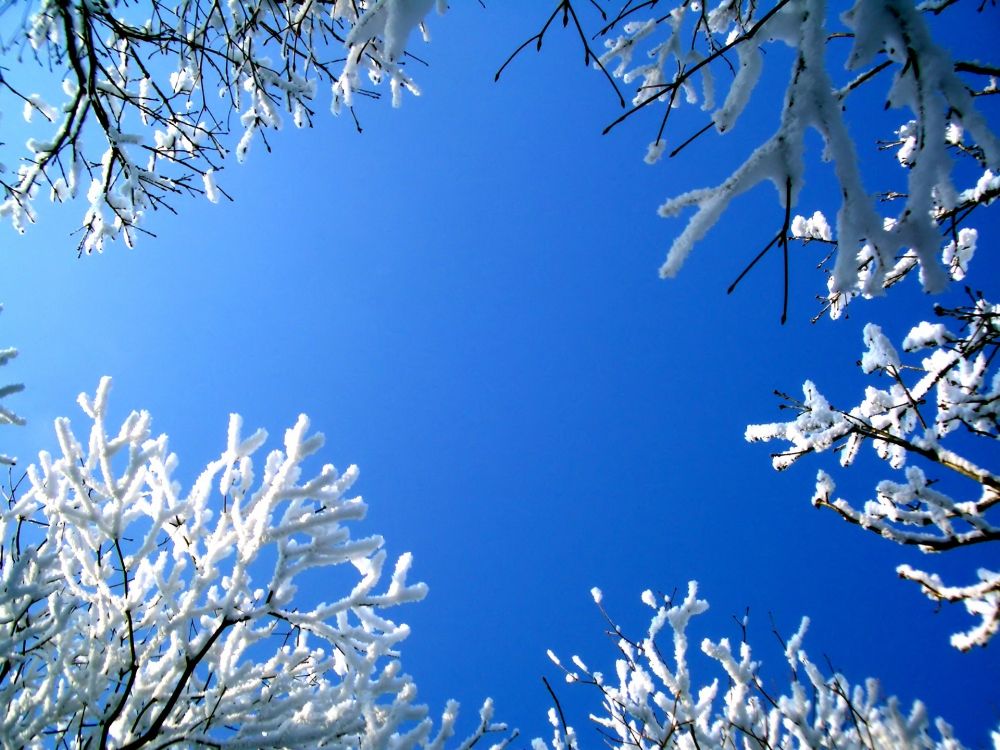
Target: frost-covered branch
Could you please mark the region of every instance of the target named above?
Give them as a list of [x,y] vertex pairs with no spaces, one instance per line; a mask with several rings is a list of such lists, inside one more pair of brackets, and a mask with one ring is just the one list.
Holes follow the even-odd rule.
[[[81,251],[103,250],[105,241],[121,236],[130,247],[135,240],[145,212],[162,208],[172,211],[178,195],[203,195],[214,203],[226,194],[215,180],[231,150],[241,162],[256,139],[268,147],[266,131],[283,126],[282,111],[289,113],[296,127],[312,125],[320,84],[330,86],[333,112],[352,107],[358,95],[378,96],[369,86],[388,80],[394,105],[399,105],[403,90],[420,93],[406,70],[404,48],[412,30],[420,25],[434,4],[443,12],[443,0],[352,0],[283,2],[279,0],[185,0],[172,4],[158,0],[146,9],[118,0],[97,3],[80,0],[34,0],[19,11],[11,4],[1,13],[24,13],[9,38],[0,38],[0,54],[13,62],[0,80],[0,107],[19,109],[41,136],[29,139],[24,154],[0,155],[0,212],[20,233],[36,218],[35,201],[44,194],[61,203],[84,193],[89,203],[82,224]],[[37,77],[22,74],[31,61],[62,79],[61,90],[34,92],[24,87],[38,85]]]
[[[952,255],[961,254],[955,233],[971,209],[996,197],[995,174],[1000,166],[1000,142],[973,101],[983,78],[996,67],[988,63],[957,61],[933,40],[924,14],[944,12],[944,7],[920,9],[908,0],[855,0],[852,9],[833,19],[824,0],[779,0],[763,4],[716,0],[704,3],[686,2],[665,9],[658,3],[625,3],[609,23],[603,11],[596,37],[605,37],[606,50],[596,64],[635,89],[631,108],[611,123],[606,131],[642,112],[662,111],[655,138],[648,148],[645,161],[655,164],[674,142],[672,157],[713,128],[719,134],[733,132],[757,91],[771,45],[791,49],[791,63],[777,129],[720,183],[672,197],[659,207],[664,218],[693,210],[682,232],[674,239],[660,272],[662,277],[676,276],[691,252],[721,218],[735,198],[762,183],[771,182],[786,216],[797,206],[806,175],[806,132],[814,129],[824,140],[823,159],[832,162],[839,204],[828,240],[836,248],[827,307],[836,316],[854,295],[874,296],[917,267],[925,291],[941,291],[951,277],[949,260],[941,261],[942,246],[952,242]],[[884,98],[887,107],[905,110],[912,119],[899,131],[906,148],[900,162],[907,168],[904,190],[886,191],[902,197],[901,204],[891,215],[883,215],[884,204],[872,200],[845,113],[846,100],[859,88],[890,80]],[[693,135],[669,139],[666,126],[671,112],[685,104],[700,106],[708,122]],[[963,192],[955,187],[952,176],[956,153],[973,158],[983,179]],[[760,254],[777,244],[787,254],[788,239],[805,237],[790,231],[786,230]],[[556,8],[577,18],[573,3],[562,0]],[[851,46],[844,54],[829,49],[831,44]],[[845,69],[830,61],[842,57]],[[871,133],[872,146],[880,134]]]
[[[694,618],[708,610],[708,602],[697,597],[697,585],[692,581],[682,602],[659,601],[650,590],[644,593],[641,600],[655,611],[645,636],[632,640],[606,615],[618,654],[613,677],[589,668],[580,657],[572,656],[572,665],[563,666],[555,653],[549,656],[564,671],[567,683],[587,686],[599,694],[602,706],[589,717],[608,746],[615,748],[702,750],[731,750],[797,747],[848,750],[924,750],[931,748],[958,750],[963,747],[954,737],[950,726],[939,718],[932,722],[924,705],[917,701],[907,713],[893,696],[882,700],[876,679],[852,686],[842,674],[826,675],[802,647],[809,619],[804,619],[798,631],[782,645],[793,679],[780,695],[766,689],[759,662],[754,660],[747,638],[747,618],[742,619],[740,642],[735,645],[727,638],[702,640],[699,649],[719,666],[717,677],[697,677],[689,659],[689,629]],[[550,745],[535,739],[534,750],[550,746],[559,750],[575,750],[592,744],[583,739],[581,730],[564,725],[554,709],[549,716],[554,729]],[[594,598],[601,607],[601,591],[594,589]]]
[[[24,425],[24,420],[2,403],[7,397],[24,389],[23,384],[9,384],[0,387],[0,425],[12,424],[17,425]],[[18,353],[17,349],[8,347],[0,350],[0,367],[7,365]],[[16,458],[0,453],[0,465],[12,465],[16,463]],[[0,313],[4,307],[0,305]]]
[[[387,617],[388,609],[424,598],[426,585],[408,583],[409,554],[398,559],[387,584],[379,583],[387,560],[381,537],[352,538],[349,525],[365,516],[366,504],[346,495],[358,475],[355,466],[341,474],[329,464],[312,476],[302,466],[323,444],[304,416],[285,433],[283,449],[256,458],[267,437],[262,430],[245,437],[239,416],[231,417],[226,448],[185,493],[173,476],[178,463],[164,436],[153,437],[148,413],[132,412],[117,431],[107,431],[108,378],[93,396],[78,399],[92,426],[81,442],[65,418],[55,422],[61,454],[42,453],[27,473],[30,486],[0,513],[0,737],[5,747],[154,747],[441,748],[453,737],[458,705],[450,702],[436,733],[411,678],[402,671],[397,648],[410,631]],[[299,593],[304,572],[335,567],[348,585],[339,598],[323,601]],[[460,747],[507,729],[492,720],[492,703],[486,702],[479,727]]]
[[[961,431],[975,441],[985,441],[992,452],[1000,434],[1000,370],[996,359],[1000,344],[1000,308],[979,297],[968,307],[952,309],[935,308],[939,316],[962,323],[957,332],[943,323],[922,322],[911,330],[901,346],[905,352],[929,351],[918,363],[906,364],[878,326],[868,323],[863,334],[868,348],[859,363],[864,373],[885,376],[891,381],[887,390],[869,386],[861,403],[848,411],[832,406],[812,382],[805,382],[802,401],[786,397],[785,407],[799,412],[793,421],[749,426],[745,436],[752,441],[786,440],[789,449],[771,455],[774,468],[782,470],[807,454],[838,450],[842,467],[852,465],[863,442],[870,442],[879,458],[903,473],[903,482],[884,480],[876,485],[876,497],[860,508],[836,496],[834,479],[822,469],[818,473],[813,505],[832,509],[845,520],[899,544],[914,545],[928,553],[1000,541],[1000,528],[990,519],[1000,502],[1000,471],[981,465],[949,448],[950,440]],[[978,571],[979,583],[964,587],[945,587],[938,578],[903,565],[897,570],[902,577],[919,582],[928,596],[939,601],[962,601],[971,614],[982,619],[980,627],[952,638],[953,644],[962,649],[985,644],[1000,628],[1000,574],[986,570]],[[959,501],[936,488],[921,464],[973,481],[977,494]]]

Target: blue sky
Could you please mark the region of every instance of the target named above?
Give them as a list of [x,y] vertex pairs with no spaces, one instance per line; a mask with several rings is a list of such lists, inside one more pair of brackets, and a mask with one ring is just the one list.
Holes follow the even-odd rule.
[[[385,535],[390,553],[414,552],[413,577],[431,585],[428,600],[394,614],[414,627],[403,661],[434,711],[450,696],[462,701],[469,725],[483,696],[495,697],[498,715],[530,737],[548,733],[543,675],[557,678],[545,648],[609,669],[614,657],[588,590],[599,585],[610,610],[637,633],[648,615],[638,596],[646,588],[669,592],[696,578],[713,608],[693,629],[697,638],[739,635],[730,617],[751,608],[751,634],[776,682],[785,676],[767,613],[789,634],[803,614],[813,618],[806,650],[828,658],[854,682],[872,675],[907,703],[919,696],[973,747],[982,746],[1000,718],[997,648],[959,655],[946,636],[968,622],[960,611],[935,607],[893,571],[901,561],[927,566],[961,582],[994,556],[980,550],[931,560],[860,532],[809,506],[815,472],[832,462],[808,459],[780,476],[770,468],[768,447],[743,442],[746,424],[780,419],[773,388],[796,393],[807,377],[845,406],[860,400],[865,382],[856,367],[864,322],[875,319],[897,339],[931,308],[912,280],[885,299],[856,305],[849,320],[810,322],[823,284],[815,248],[793,249],[790,322],[782,327],[780,256],[768,257],[729,298],[724,289],[781,224],[770,186],[744,197],[696,251],[677,280],[661,282],[655,272],[681,222],[657,219],[655,206],[678,191],[714,183],[774,127],[785,68],[775,71],[757,105],[731,136],[714,137],[653,168],[641,162],[659,116],[646,116],[601,137],[617,110],[599,75],[588,74],[571,33],[551,34],[538,58],[530,51],[493,84],[494,70],[542,19],[536,2],[465,4],[430,20],[433,43],[414,47],[432,66],[416,73],[425,95],[391,111],[387,102],[361,104],[362,135],[347,118],[317,117],[315,129],[277,133],[270,156],[257,141],[246,166],[230,165],[218,178],[237,202],[177,201],[178,217],[162,212],[146,221],[158,237],[77,260],[71,231],[83,211],[42,205],[41,222],[22,239],[5,229],[2,339],[22,352],[5,374],[29,387],[11,403],[31,423],[4,432],[5,449],[25,459],[52,446],[51,419],[65,413],[82,425],[74,396],[110,373],[116,413],[147,408],[180,456],[182,477],[191,478],[223,448],[228,412],[235,411],[276,438],[304,411],[327,437],[324,459],[362,469],[357,489],[371,505],[366,529]],[[987,211],[969,281],[995,297],[998,262],[991,245],[1000,226]],[[860,502],[887,470],[871,461],[842,476],[848,496]],[[813,165],[800,212],[827,208],[823,167]],[[886,129],[860,141],[870,174],[897,174],[892,155],[863,150]],[[678,140],[702,125],[697,114],[681,111],[673,121]]]

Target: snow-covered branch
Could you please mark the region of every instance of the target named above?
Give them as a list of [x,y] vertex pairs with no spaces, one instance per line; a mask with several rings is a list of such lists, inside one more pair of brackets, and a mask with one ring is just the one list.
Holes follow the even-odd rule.
[[[205,468],[187,493],[173,477],[178,461],[168,450],[166,436],[153,437],[147,412],[132,412],[116,432],[106,426],[109,381],[104,378],[95,396],[78,399],[92,426],[81,442],[65,418],[56,421],[60,455],[39,454],[39,464],[28,469],[29,488],[22,494],[13,493],[0,516],[0,713],[0,738],[4,747],[184,747],[440,748],[453,736],[458,704],[450,703],[435,733],[426,706],[415,704],[416,686],[400,665],[398,647],[410,630],[388,618],[388,609],[424,598],[426,585],[408,582],[410,555],[397,559],[387,584],[380,583],[387,559],[380,536],[353,538],[349,524],[365,516],[366,504],[347,495],[359,472],[352,466],[341,474],[329,464],[312,476],[302,466],[323,444],[304,415],[285,434],[283,447],[257,459],[267,434],[244,435],[240,418],[232,415],[225,451]],[[334,568],[350,583],[339,598],[323,601],[300,595],[301,575],[312,568]],[[492,703],[486,702],[480,726],[465,744],[506,729],[492,720]]]
[[[17,425],[24,425],[24,420],[2,403],[7,397],[24,389],[23,384],[9,384],[0,387],[0,425],[12,424]],[[0,367],[7,365],[18,353],[17,349],[8,347],[0,349]],[[17,459],[0,452],[0,465],[13,465]],[[0,305],[0,313],[4,307]]]
[[[918,8],[909,0],[859,0],[838,18],[832,18],[824,0],[779,0],[769,3],[714,2],[684,2],[664,9],[657,3],[626,2],[610,21],[604,13],[594,38],[604,37],[606,49],[595,65],[635,89],[631,104],[604,132],[642,112],[663,111],[656,134],[646,153],[647,164],[661,160],[672,142],[671,158],[713,129],[719,134],[733,132],[758,89],[771,44],[791,50],[790,66],[777,129],[720,183],[674,196],[659,207],[663,217],[694,211],[671,246],[660,271],[662,277],[675,277],[693,250],[725,213],[734,199],[762,183],[773,183],[784,219],[776,218],[772,232],[762,238],[763,249],[747,270],[776,245],[785,255],[786,307],[788,240],[805,238],[790,231],[789,217],[798,203],[806,175],[806,132],[812,128],[824,139],[823,159],[832,163],[839,203],[834,226],[825,239],[836,247],[827,307],[835,317],[852,296],[873,296],[917,268],[925,291],[941,291],[949,281],[949,259],[941,260],[942,246],[952,240],[971,208],[987,203],[998,194],[994,176],[1000,166],[1000,143],[975,104],[975,97],[994,85],[989,63],[956,61],[933,40],[925,15],[943,12],[946,6]],[[845,112],[846,101],[857,90],[892,75],[884,96],[885,106],[906,111],[911,120],[900,129],[901,162],[907,169],[904,188],[880,191],[900,198],[898,210],[883,216],[887,203],[872,200]],[[666,127],[672,112],[685,104],[700,105],[707,123],[693,134],[670,139]],[[974,159],[982,178],[963,192],[952,183],[956,153]],[[576,10],[571,0],[560,0],[556,8],[575,21],[590,8]],[[587,60],[592,56],[587,37],[581,34]],[[830,51],[830,45],[849,45],[849,51]],[[536,38],[539,46],[552,17]],[[870,149],[881,134],[872,131]],[[951,257],[962,254],[953,245]],[[844,69],[832,60],[841,57]]]
[[[889,389],[867,386],[863,402],[848,411],[832,406],[811,381],[804,384],[802,401],[786,397],[785,407],[799,412],[793,421],[749,426],[745,435],[749,441],[787,441],[789,449],[771,455],[774,468],[782,470],[809,453],[838,450],[842,467],[852,465],[863,442],[870,442],[879,457],[904,474],[901,482],[886,480],[877,483],[874,498],[859,508],[836,496],[834,479],[825,471],[819,470],[813,504],[832,509],[849,522],[892,541],[933,552],[1000,541],[1000,529],[989,517],[1000,503],[1000,472],[962,456],[944,443],[960,431],[993,447],[1000,434],[1000,370],[995,359],[1000,348],[1000,307],[978,297],[967,307],[953,309],[935,308],[939,316],[961,322],[962,330],[953,330],[944,323],[923,322],[913,328],[903,342],[904,352],[930,351],[919,363],[906,364],[879,327],[868,323],[863,334],[868,348],[859,363],[864,372],[890,378]],[[962,649],[986,644],[1000,627],[1000,574],[979,570],[979,583],[964,587],[945,587],[937,577],[902,565],[897,571],[902,577],[919,582],[929,597],[941,601],[961,601],[982,623],[970,632],[953,636],[952,643]],[[920,462],[930,469],[952,473],[975,484],[976,495],[958,501],[934,486]]]
[[[907,713],[894,697],[883,700],[876,679],[852,686],[841,674],[826,675],[802,647],[809,620],[804,618],[798,631],[782,645],[793,679],[780,695],[768,688],[747,639],[747,618],[742,619],[740,642],[735,645],[727,638],[701,640],[700,650],[720,667],[717,677],[699,679],[689,661],[689,629],[693,620],[708,609],[708,603],[697,596],[697,583],[691,582],[683,602],[659,601],[651,591],[645,591],[641,600],[655,611],[645,636],[631,640],[603,609],[600,590],[594,590],[594,597],[611,626],[608,632],[619,652],[612,677],[591,669],[577,656],[565,667],[554,653],[549,656],[564,671],[567,683],[589,686],[599,694],[602,708],[589,716],[608,747],[619,748],[702,750],[800,747],[845,750],[910,750],[936,748],[955,750],[962,748],[948,724],[939,718],[932,722],[924,705],[917,701]],[[553,730],[551,748],[567,750],[588,746],[580,729],[567,725],[557,698],[555,708],[549,712]],[[548,747],[542,740],[534,740],[535,750]],[[672,640],[671,649],[662,643],[663,638]]]
[[[319,85],[330,85],[333,112],[352,107],[358,95],[379,96],[366,85],[388,81],[394,106],[400,103],[403,90],[420,93],[405,68],[404,49],[410,35],[434,5],[444,11],[443,0],[338,0],[334,2],[263,0],[186,0],[173,5],[157,0],[146,10],[121,1],[34,0],[24,13],[24,21],[9,39],[0,39],[0,53],[19,60],[0,80],[3,109],[16,105],[43,136],[29,139],[11,178],[0,161],[0,213],[21,233],[35,218],[34,202],[43,194],[60,203],[84,193],[88,199],[80,251],[102,250],[106,241],[121,236],[131,247],[147,210],[171,209],[177,196],[201,194],[214,203],[226,194],[215,180],[231,150],[243,162],[253,142],[260,139],[269,150],[266,131],[282,127],[284,110],[298,128],[312,124]],[[32,92],[17,71],[31,59],[62,77],[61,92]]]

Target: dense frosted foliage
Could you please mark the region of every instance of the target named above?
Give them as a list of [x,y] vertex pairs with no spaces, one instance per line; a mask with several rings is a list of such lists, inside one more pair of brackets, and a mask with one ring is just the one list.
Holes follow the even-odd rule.
[[[645,636],[632,640],[608,616],[609,633],[619,652],[612,676],[589,668],[582,659],[574,655],[571,666],[563,666],[555,653],[549,657],[564,670],[567,683],[588,686],[600,695],[602,706],[589,718],[611,748],[703,750],[786,748],[825,748],[841,750],[958,750],[963,747],[953,736],[950,726],[940,719],[932,721],[924,705],[917,701],[908,711],[894,698],[882,699],[876,679],[852,686],[842,674],[826,674],[808,655],[803,646],[808,620],[782,645],[792,681],[778,693],[762,675],[747,639],[747,619],[742,620],[742,641],[702,639],[699,649],[719,667],[716,677],[699,679],[690,654],[689,628],[693,619],[708,610],[708,602],[697,597],[697,585],[692,581],[682,602],[659,602],[650,590],[641,599],[655,611]],[[572,750],[596,744],[591,730],[570,726],[559,702],[549,713],[554,732],[549,746],[558,750]],[[535,739],[533,750],[543,750],[547,744]],[[595,598],[600,606],[600,592],[595,590]]]
[[[1000,527],[995,525],[996,508],[1000,502],[1000,474],[959,454],[953,443],[957,436],[980,445],[984,456],[997,457],[996,442],[1000,434],[1000,307],[979,298],[970,307],[936,310],[948,323],[920,322],[901,343],[905,353],[920,352],[921,357],[903,357],[876,324],[868,324],[864,330],[866,349],[859,363],[863,373],[877,375],[887,387],[867,386],[862,402],[848,410],[831,405],[812,382],[804,383],[802,400],[786,399],[798,415],[793,421],[748,426],[747,440],[786,441],[789,449],[772,455],[775,469],[784,469],[807,454],[836,450],[842,467],[851,466],[865,441],[901,477],[876,483],[874,498],[859,508],[836,495],[835,482],[827,472],[819,470],[813,504],[834,510],[845,520],[900,544],[913,545],[928,553],[1000,541]],[[978,569],[975,582],[961,586],[948,586],[936,575],[902,565],[897,570],[901,577],[918,582],[927,595],[937,601],[961,602],[979,622],[971,630],[953,635],[952,644],[964,650],[976,645],[985,646],[1000,627],[1000,571]],[[935,486],[935,474],[955,474],[971,485],[967,496],[957,500]]]
[[330,86],[334,112],[351,106],[358,95],[379,95],[368,87],[388,80],[394,105],[400,104],[403,90],[420,93],[405,67],[404,48],[411,33],[435,4],[443,12],[443,0],[337,0],[333,2],[254,0],[223,3],[201,0],[155,1],[151,3],[33,1],[24,8],[10,2],[0,12],[8,17],[24,14],[0,41],[5,62],[17,57],[22,70],[32,58],[62,79],[61,88],[42,93],[22,87],[27,76],[0,76],[0,103],[7,118],[21,111],[37,133],[19,154],[0,153],[1,212],[21,233],[35,218],[34,201],[43,196],[61,202],[82,194],[88,197],[80,249],[90,253],[119,235],[131,246],[147,211],[170,205],[179,194],[202,194],[216,202],[223,193],[216,178],[231,150],[241,162],[255,141],[267,142],[266,130],[280,128],[286,112],[298,128],[312,123],[319,85]]
[[[452,738],[458,705],[450,702],[436,731],[397,655],[409,628],[386,617],[390,608],[425,597],[426,585],[408,583],[409,554],[397,560],[387,583],[380,582],[387,561],[380,536],[353,538],[349,525],[365,516],[366,504],[346,495],[358,475],[355,466],[340,474],[330,464],[310,476],[301,465],[323,445],[303,415],[285,434],[283,448],[256,458],[267,437],[262,430],[244,437],[239,416],[231,416],[226,448],[186,493],[172,477],[179,461],[168,449],[166,436],[152,437],[149,413],[133,411],[115,433],[106,426],[109,379],[103,379],[94,397],[80,396],[80,404],[92,425],[81,443],[66,419],[56,420],[59,455],[39,454],[39,464],[28,469],[29,488],[22,494],[13,491],[0,517],[0,707],[0,743],[5,747],[208,747],[441,748]],[[350,581],[337,599],[316,602],[303,599],[297,588],[303,572],[324,567],[333,580]],[[492,704],[485,703],[479,728],[460,748],[505,727],[492,722]]]
[[[822,0],[780,0],[772,4],[723,0],[670,4],[625,2],[610,20],[606,13],[593,38],[604,38],[604,53],[593,50],[578,15],[600,6],[563,0],[535,39],[539,43],[557,14],[575,22],[588,55],[605,73],[635,90],[630,107],[608,129],[641,111],[662,108],[659,131],[646,152],[646,162],[657,163],[673,144],[672,157],[711,128],[721,134],[734,131],[756,91],[766,64],[784,65],[789,56],[768,52],[790,49],[790,68],[777,128],[721,183],[675,196],[659,206],[663,217],[694,211],[671,246],[659,273],[675,277],[692,251],[721,218],[735,198],[762,183],[773,183],[781,207],[761,255],[779,245],[787,256],[789,240],[809,238],[791,223],[806,177],[806,134],[811,128],[823,137],[823,159],[832,163],[840,203],[835,220],[821,239],[837,247],[829,281],[828,310],[836,317],[853,295],[875,296],[916,268],[925,291],[941,291],[971,255],[967,241],[955,236],[957,225],[975,208],[1000,195],[1000,143],[976,106],[975,96],[995,92],[999,67],[955,59],[932,40],[925,15],[944,11],[950,3],[925,3],[918,7],[908,0],[859,0],[838,19]],[[886,107],[903,111],[906,121],[898,131],[900,163],[907,168],[905,188],[885,190],[879,203],[871,195],[884,186],[867,186],[845,107],[854,91],[882,83]],[[685,105],[700,105],[709,123],[688,140],[668,135],[667,123],[672,110]],[[976,176],[968,185],[956,185],[953,175],[957,155],[971,158]],[[866,150],[889,133],[872,133]],[[996,22],[992,17],[981,22],[985,30]]]

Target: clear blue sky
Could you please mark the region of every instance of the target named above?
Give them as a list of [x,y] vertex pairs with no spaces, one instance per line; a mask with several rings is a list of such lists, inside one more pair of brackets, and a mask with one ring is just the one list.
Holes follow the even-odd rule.
[[[277,438],[304,411],[327,437],[324,459],[362,468],[357,489],[371,505],[366,529],[386,535],[390,553],[414,552],[413,577],[431,585],[427,601],[392,613],[414,627],[402,659],[434,712],[451,696],[461,700],[469,727],[483,696],[495,697],[498,717],[522,728],[524,738],[548,734],[543,676],[560,677],[545,657],[546,647],[610,672],[614,655],[588,591],[599,585],[610,610],[637,633],[650,611],[638,601],[644,588],[669,592],[695,577],[713,609],[694,626],[693,639],[739,636],[730,616],[751,609],[751,633],[776,683],[786,677],[767,614],[788,634],[806,614],[813,622],[805,647],[815,658],[825,654],[854,682],[873,675],[907,704],[919,696],[973,747],[984,747],[1000,716],[997,647],[959,655],[946,636],[972,622],[955,608],[940,611],[893,572],[899,562],[925,565],[963,583],[978,563],[996,565],[996,552],[955,553],[933,560],[869,536],[809,506],[815,472],[831,460],[807,460],[781,476],[770,468],[768,447],[743,442],[746,424],[780,419],[773,388],[796,393],[807,377],[845,406],[860,400],[865,382],[856,367],[864,322],[879,321],[897,338],[931,309],[912,279],[885,301],[857,304],[849,320],[809,324],[822,283],[816,248],[794,250],[790,322],[782,328],[780,256],[766,259],[730,298],[724,289],[781,223],[770,186],[745,197],[697,250],[678,280],[661,282],[655,273],[680,222],[655,217],[663,198],[719,180],[776,124],[777,88],[726,138],[711,135],[677,159],[649,168],[641,159],[659,121],[654,113],[601,137],[617,110],[599,75],[588,72],[570,32],[548,36],[541,57],[528,52],[493,85],[495,69],[542,19],[540,2],[459,3],[444,17],[430,17],[433,43],[411,45],[432,67],[415,71],[425,95],[394,111],[385,103],[361,103],[362,136],[347,118],[319,117],[315,129],[277,134],[270,156],[258,141],[243,168],[232,164],[218,178],[236,203],[185,200],[146,221],[158,238],[77,260],[70,232],[83,211],[48,206],[24,239],[4,229],[2,342],[22,351],[3,375],[29,387],[10,404],[31,421],[27,428],[4,430],[5,449],[27,461],[40,448],[54,448],[51,419],[64,413],[83,424],[74,397],[110,373],[116,414],[146,407],[177,453],[187,480],[222,449],[230,410]],[[985,211],[970,282],[997,297],[996,217]],[[861,462],[843,492],[860,503],[888,468]],[[800,212],[827,209],[823,167],[814,165]],[[679,112],[673,123],[677,140],[701,126],[698,112]],[[870,150],[867,168],[897,177],[892,155]],[[588,733],[584,712],[573,723]],[[783,68],[766,85],[787,79]]]

